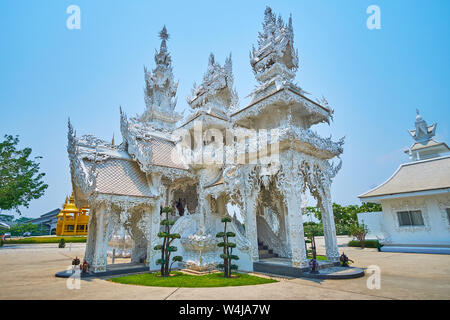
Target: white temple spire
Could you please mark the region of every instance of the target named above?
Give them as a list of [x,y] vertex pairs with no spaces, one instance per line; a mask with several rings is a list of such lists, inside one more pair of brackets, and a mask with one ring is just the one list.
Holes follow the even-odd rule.
[[303,90],[292,83],[298,68],[298,51],[293,47],[294,37],[292,23],[292,16],[290,16],[287,24],[285,24],[281,16],[277,18],[270,7],[266,7],[264,14],[264,19],[262,24],[263,30],[259,32],[257,41],[258,47],[256,50],[253,46],[250,52],[250,62],[257,81],[260,83],[253,94],[253,99],[260,99],[262,92],[268,92],[266,88],[274,87],[279,89],[280,85],[289,86],[295,89],[302,94]]
[[172,60],[167,48],[167,42],[170,37],[165,25],[159,33],[159,37],[161,40],[160,50],[155,52],[154,60],[157,67],[150,72],[144,66],[145,84],[144,90],[145,98],[146,110],[141,117],[141,121],[149,123],[153,128],[158,130],[163,129],[174,129],[175,124],[181,117],[174,111],[177,101],[176,97],[178,82],[175,83],[172,68]]

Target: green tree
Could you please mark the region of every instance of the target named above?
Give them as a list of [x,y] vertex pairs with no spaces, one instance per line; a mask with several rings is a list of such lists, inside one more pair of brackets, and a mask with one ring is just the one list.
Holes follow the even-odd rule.
[[367,203],[363,203],[359,208],[359,211],[357,212],[377,212],[382,211],[382,207],[381,204],[374,203],[368,202]]
[[[30,148],[18,149],[19,138],[9,135],[5,135],[5,140],[0,143],[0,210],[9,210],[13,209],[20,214],[19,206],[23,206],[28,208],[31,200],[40,198],[44,193],[48,186],[42,180],[45,174],[39,172],[39,163],[29,159],[32,149]],[[42,157],[35,157],[36,160]]]
[[4,222],[8,222],[10,223],[14,221],[14,216],[12,215],[0,214],[0,221]]
[[[361,212],[374,212],[382,210],[381,205],[374,203],[364,203],[360,206],[356,205],[351,205],[343,206],[336,203],[332,204],[334,218],[336,229],[337,234],[350,234],[350,226],[358,224],[357,214]],[[320,210],[316,207],[306,207],[306,215],[315,217],[322,222],[322,216]]]
[[319,225],[315,223],[307,223],[309,224],[304,224],[304,233],[307,238],[311,244],[311,251],[313,259],[316,259],[317,250],[316,249],[315,237],[321,235],[323,235],[323,226]]
[[23,223],[19,224],[16,224],[11,226],[9,230],[12,236],[22,236],[24,232],[30,232],[32,236],[33,235],[39,235],[40,233],[40,227],[41,226],[30,223]]
[[356,237],[359,241],[361,245],[361,248],[365,249],[365,238],[367,234],[369,231],[368,227],[362,222],[361,224],[357,223],[352,224],[350,227],[350,232],[352,236]]
[[175,223],[174,220],[169,219],[168,215],[173,212],[173,208],[169,207],[164,207],[161,212],[165,214],[165,219],[160,222],[164,227],[164,231],[158,233],[158,237],[163,238],[163,244],[154,247],[155,250],[161,250],[161,258],[156,261],[156,263],[161,265],[161,276],[166,277],[170,276],[171,269],[174,262],[182,262],[182,256],[174,256],[172,259],[172,263],[170,263],[170,259],[171,253],[177,251],[177,247],[171,245],[174,240],[181,238],[180,234],[176,233],[171,234],[170,230],[171,226]]
[[320,211],[317,207],[309,206],[305,208],[305,215],[309,216],[310,217],[314,217],[320,221],[322,220],[321,212]]
[[232,264],[232,260],[237,260],[240,258],[236,255],[233,255],[233,250],[236,246],[236,243],[229,242],[229,238],[236,237],[235,233],[231,232],[227,232],[227,223],[229,223],[233,220],[228,216],[221,219],[224,224],[224,231],[216,234],[216,238],[221,238],[224,240],[216,245],[223,248],[223,253],[219,256],[224,260],[224,264],[218,264],[218,268],[223,269],[225,278],[231,278],[231,274],[232,270],[237,270],[238,268],[237,264]]

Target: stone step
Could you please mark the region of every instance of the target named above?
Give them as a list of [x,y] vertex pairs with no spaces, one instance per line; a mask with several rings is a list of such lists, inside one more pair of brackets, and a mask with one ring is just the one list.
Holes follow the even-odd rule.
[[259,254],[259,258],[261,259],[265,259],[278,257],[278,255],[274,254],[267,253],[263,254]]
[[253,264],[253,268],[255,272],[259,272],[271,274],[298,278],[302,277],[320,279],[350,279],[362,277],[364,276],[364,270],[360,268],[348,267],[347,268],[338,266],[340,262],[334,263],[322,263],[318,274],[312,274],[308,267],[302,268],[298,268],[291,266],[287,258],[287,263],[282,264],[278,263],[273,263],[261,261],[255,262]]

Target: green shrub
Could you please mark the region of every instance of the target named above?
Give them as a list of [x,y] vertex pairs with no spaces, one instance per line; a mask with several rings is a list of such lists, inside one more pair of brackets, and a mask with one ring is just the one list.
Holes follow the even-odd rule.
[[176,221],[169,219],[169,213],[173,213],[173,208],[169,207],[165,207],[161,210],[165,215],[165,219],[161,220],[161,225],[164,226],[164,231],[158,233],[158,237],[163,239],[163,243],[154,247],[154,251],[155,250],[161,251],[161,258],[156,261],[156,265],[157,264],[161,265],[161,269],[160,273],[162,277],[169,277],[170,275],[173,263],[178,262],[182,262],[182,256],[174,256],[171,263],[170,260],[171,253],[177,251],[177,247],[171,245],[174,240],[181,238],[180,234],[176,233],[170,233],[171,226],[173,226]]
[[[382,246],[379,242],[378,240],[365,240],[365,247],[370,248],[379,248]],[[348,244],[349,247],[361,247],[361,244],[359,240],[351,240]]]
[[230,242],[228,238],[232,238],[236,236],[234,232],[227,232],[227,223],[230,223],[232,221],[230,217],[226,217],[222,218],[221,222],[224,223],[224,231],[216,234],[217,239],[222,237],[223,241],[218,243],[218,247],[223,247],[223,253],[219,256],[224,260],[223,264],[218,264],[217,267],[224,270],[224,278],[231,278],[232,270],[238,270],[238,265],[231,263],[235,260],[239,260],[239,257],[237,255],[233,255],[233,250],[236,246],[236,243]]
[[65,242],[80,243],[85,243],[86,241],[86,236],[79,236],[57,237],[52,237],[48,236],[50,237],[30,237],[19,239],[7,239],[5,240],[5,244],[33,244],[40,243],[38,244],[49,243],[59,243],[62,238],[64,238]]
[[58,246],[60,248],[65,248],[65,242],[64,238],[61,238]]

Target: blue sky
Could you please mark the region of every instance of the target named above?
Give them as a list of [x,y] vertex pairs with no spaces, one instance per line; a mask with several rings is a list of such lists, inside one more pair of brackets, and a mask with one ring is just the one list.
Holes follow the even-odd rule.
[[[115,132],[116,142],[121,142],[119,126],[119,105],[131,116],[144,110],[143,87],[143,66],[154,68],[153,53],[160,43],[157,34],[165,23],[171,36],[168,46],[173,59],[175,77],[179,82],[177,111],[187,108],[185,100],[195,80],[199,84],[206,69],[209,53],[214,52],[217,60],[223,63],[227,55],[232,52],[235,83],[242,107],[247,104],[245,98],[256,84],[249,62],[249,51],[260,30],[265,6],[269,5],[286,20],[292,12],[296,46],[299,52],[300,67],[295,81],[315,98],[324,95],[335,110],[335,119],[331,126],[319,125],[314,128],[325,136],[332,134],[335,140],[345,135],[343,166],[334,183],[332,193],[334,201],[343,204],[359,203],[357,196],[387,179],[401,163],[409,160],[402,150],[413,142],[406,130],[413,128],[417,107],[429,123],[438,122],[436,140],[449,142],[449,117],[450,33],[450,1],[375,0],[317,1],[188,1],[34,0],[24,1],[0,0],[0,134],[20,135],[21,147],[30,146],[35,156],[42,156],[41,165],[49,185],[45,196],[32,202],[29,209],[21,210],[25,216],[35,217],[60,206],[71,189],[67,151],[67,118],[70,117],[78,135],[89,133],[109,141]],[[373,3],[381,8],[381,30],[369,30],[366,26],[366,8]],[[72,3],[81,8],[81,30],[66,29],[67,8]]]

